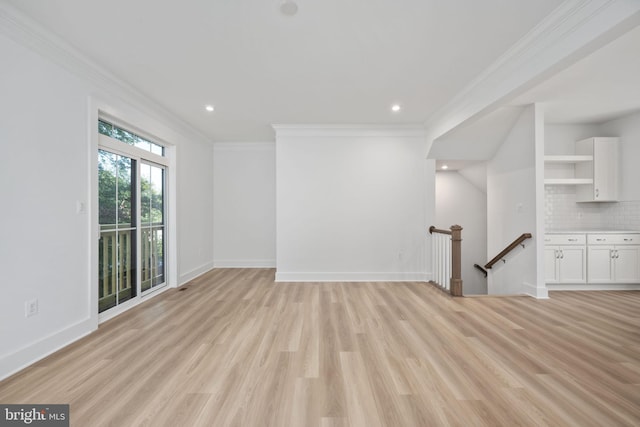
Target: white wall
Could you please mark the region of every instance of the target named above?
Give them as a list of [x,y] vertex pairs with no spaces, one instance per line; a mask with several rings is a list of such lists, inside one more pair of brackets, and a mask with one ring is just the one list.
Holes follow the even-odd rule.
[[[177,229],[177,269],[173,270],[174,283],[201,273],[212,266],[213,248],[211,147],[203,137],[191,132],[178,121],[174,121],[148,100],[142,100],[139,94],[131,94],[107,78],[97,77],[99,72],[84,77],[84,68],[46,44],[47,56],[36,52],[43,44],[30,32],[28,42],[35,50],[28,49],[19,41],[22,36],[17,27],[6,28],[0,27],[0,50],[4,63],[0,69],[0,183],[0,272],[0,379],[95,329],[98,321],[91,295],[90,253],[92,248],[90,231],[93,214],[90,164],[92,159],[90,129],[98,111],[90,111],[96,99],[123,120],[131,119],[147,131],[176,145],[177,208],[174,213]],[[39,300],[39,314],[25,319],[25,301],[34,298]],[[87,210],[76,214],[76,202],[82,202]],[[47,58],[62,57],[60,65]]]
[[433,161],[425,160],[425,147],[422,128],[326,127],[321,128],[287,127],[276,127],[276,158],[277,280],[288,281],[321,280],[425,280],[427,251],[425,251],[426,229],[433,219],[433,211],[425,206],[425,197],[434,195]]
[[486,195],[487,187],[486,162],[480,162],[463,168],[458,170],[458,173],[473,185],[481,192]]
[[177,186],[175,197],[177,198],[177,225],[176,223],[178,283],[180,285],[208,271],[214,267],[213,262],[214,253],[213,244],[214,239],[213,220],[214,211],[213,188],[213,182],[214,176],[211,161],[213,149],[209,141],[199,143],[193,138],[185,138],[169,140],[178,144],[176,156]]
[[544,135],[544,143],[545,155],[563,155],[575,153],[575,142],[584,139],[595,136],[606,136],[600,134],[600,126],[593,124],[545,124]]
[[214,157],[213,161],[214,181],[214,263],[216,267],[276,267],[275,224],[275,142],[263,143],[214,143]]
[[511,294],[526,293],[540,297],[546,296],[543,276],[538,268],[538,249],[536,245],[539,232],[543,230],[543,219],[538,217],[543,205],[542,169],[543,141],[541,121],[536,116],[536,106],[532,105],[526,108],[493,158],[487,164],[487,247],[488,257],[492,258],[520,235],[528,232],[533,234],[533,238],[525,241],[526,248],[517,248],[506,257],[507,262],[495,264],[489,275],[488,294]]
[[483,266],[487,260],[487,215],[486,194],[457,171],[444,172],[439,170],[436,174],[436,198],[435,225],[440,228],[447,228],[455,224],[462,225],[462,266],[463,294],[487,294],[487,280],[482,273],[473,267],[474,262]]

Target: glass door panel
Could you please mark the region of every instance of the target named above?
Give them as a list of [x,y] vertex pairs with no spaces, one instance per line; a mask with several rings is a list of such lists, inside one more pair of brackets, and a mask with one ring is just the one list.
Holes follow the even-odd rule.
[[130,158],[99,149],[98,156],[98,184],[100,237],[98,250],[99,258],[99,313],[136,296],[137,292],[136,277],[136,235],[136,161]]
[[141,290],[145,291],[165,283],[164,259],[165,249],[164,235],[165,221],[164,207],[165,189],[165,171],[163,167],[141,162],[140,169],[141,219]]

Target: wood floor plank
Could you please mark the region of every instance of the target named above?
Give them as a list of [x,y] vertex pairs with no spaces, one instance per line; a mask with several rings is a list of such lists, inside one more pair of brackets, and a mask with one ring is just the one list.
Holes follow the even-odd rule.
[[549,300],[515,297],[452,298],[429,284],[415,282],[309,283],[276,283],[273,269],[213,269],[182,288],[168,291],[101,325],[97,331],[0,383],[0,403],[70,403],[72,426],[303,426],[308,427],[413,426],[640,426],[640,291],[552,292]]

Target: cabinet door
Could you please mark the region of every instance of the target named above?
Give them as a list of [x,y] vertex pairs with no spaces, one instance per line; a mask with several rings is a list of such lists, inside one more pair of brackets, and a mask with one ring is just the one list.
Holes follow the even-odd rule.
[[586,283],[586,248],[583,246],[562,246],[560,249],[560,254],[558,266],[559,270],[559,283]]
[[558,275],[557,260],[558,252],[557,247],[545,246],[544,252],[545,268],[545,283],[558,283]]
[[609,283],[613,282],[613,262],[612,255],[614,250],[614,246],[601,246],[592,246],[588,248],[588,283]]
[[617,190],[617,175],[618,171],[617,166],[617,143],[609,138],[596,138],[593,147],[593,154],[594,158],[593,167],[593,200],[598,201],[614,201],[618,199]]
[[631,245],[629,246],[616,246],[614,254],[614,268],[615,282],[620,283],[640,283],[640,246]]

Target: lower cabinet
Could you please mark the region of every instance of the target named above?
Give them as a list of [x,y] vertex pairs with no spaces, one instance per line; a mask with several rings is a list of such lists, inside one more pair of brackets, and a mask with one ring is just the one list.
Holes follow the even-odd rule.
[[582,246],[545,246],[545,271],[547,283],[586,283],[586,247]]
[[588,233],[584,234],[549,234],[545,236],[545,268],[546,284],[640,284],[640,233]]
[[640,245],[609,246],[599,245],[589,246],[588,253],[588,277],[590,283],[640,283]]

